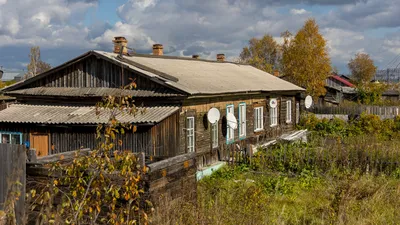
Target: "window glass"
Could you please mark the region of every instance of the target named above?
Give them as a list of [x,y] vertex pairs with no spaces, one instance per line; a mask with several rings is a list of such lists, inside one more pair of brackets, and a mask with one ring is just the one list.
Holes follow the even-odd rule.
[[[229,126],[229,121],[227,124],[227,132],[226,139],[227,137],[227,142],[230,142],[234,140],[234,129]],[[228,116],[229,112],[230,113],[234,114],[234,107],[233,105],[229,105],[228,104],[226,112]]]
[[278,123],[278,107],[274,107],[276,108],[270,108],[270,121],[271,119],[270,124],[272,126],[276,126]]
[[8,134],[4,134],[3,132],[2,137],[2,142],[1,143],[5,144],[9,144],[10,142],[10,135]]
[[21,144],[21,135],[19,134],[12,134],[11,137],[11,144]]
[[212,125],[212,147],[214,148],[218,147],[218,122],[217,122],[213,124]]
[[241,137],[245,137],[246,135],[246,105],[245,103],[241,103],[239,106],[239,136]]
[[187,146],[188,152],[194,152],[195,150],[195,144],[194,127],[194,117],[188,117],[187,120],[187,130],[186,128],[187,134]]
[[263,107],[256,107],[254,110],[254,120],[255,118],[254,125],[255,126],[254,129],[255,131],[259,131],[263,129]]
[[289,100],[285,103],[287,104],[286,113],[286,122],[289,123],[291,122],[292,118],[290,117],[292,117],[291,113],[292,115],[291,102],[292,104],[291,100]]

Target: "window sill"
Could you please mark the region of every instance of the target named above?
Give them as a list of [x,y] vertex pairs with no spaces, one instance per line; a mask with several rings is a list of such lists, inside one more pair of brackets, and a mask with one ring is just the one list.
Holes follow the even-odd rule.
[[230,139],[226,141],[226,144],[231,144],[235,142],[234,139]]
[[270,125],[271,128],[279,126],[277,125],[279,124],[277,124]]
[[292,124],[292,121],[286,121],[287,124]]
[[262,129],[257,129],[253,131],[255,132],[259,132],[264,131],[264,128],[260,128]]

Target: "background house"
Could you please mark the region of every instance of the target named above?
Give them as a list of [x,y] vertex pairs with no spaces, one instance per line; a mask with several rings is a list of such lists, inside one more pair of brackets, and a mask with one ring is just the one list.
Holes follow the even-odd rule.
[[[300,94],[304,92],[302,88],[248,65],[226,62],[224,54],[219,54],[216,61],[193,58],[163,56],[163,47],[159,44],[153,45],[153,55],[128,54],[126,49],[127,41],[122,37],[117,37],[114,41],[114,52],[90,51],[44,73],[17,83],[4,89],[3,93],[16,98],[19,102],[0,112],[0,138],[3,142],[20,143],[29,142],[29,147],[38,149],[39,154],[44,155],[73,150],[81,147],[88,148],[96,148],[95,131],[96,124],[105,122],[104,117],[97,118],[94,114],[94,105],[104,96],[112,95],[117,96],[132,95],[145,114],[133,116],[119,115],[121,119],[139,126],[137,132],[129,132],[121,138],[124,144],[118,148],[145,152],[148,157],[165,158],[189,152],[196,152],[198,167],[201,168],[221,160],[221,153],[230,146],[237,146],[242,149],[269,140],[294,129],[300,115]],[[217,108],[221,115],[218,123],[210,124],[206,117],[210,108]],[[132,78],[137,82],[137,90],[121,90],[120,87],[129,83]],[[231,128],[228,114],[233,114],[236,118],[237,129]]]
[[351,83],[347,76],[341,76],[334,74],[333,74],[327,78],[325,83],[325,87],[327,91],[325,95],[320,98],[319,105],[338,105],[346,99],[348,100],[352,100],[356,97],[354,96],[355,92],[355,84]]

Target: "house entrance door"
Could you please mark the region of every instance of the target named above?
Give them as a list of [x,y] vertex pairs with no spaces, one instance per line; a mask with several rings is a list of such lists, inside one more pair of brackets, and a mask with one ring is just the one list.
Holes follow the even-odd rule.
[[30,135],[30,147],[36,149],[37,156],[46,156],[48,155],[49,147],[49,135],[47,134],[41,134],[35,133]]

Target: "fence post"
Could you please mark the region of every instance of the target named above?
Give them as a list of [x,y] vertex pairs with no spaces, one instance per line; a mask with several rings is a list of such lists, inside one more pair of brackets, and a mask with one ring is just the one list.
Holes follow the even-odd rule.
[[145,166],[145,154],[144,152],[140,152],[138,155],[138,161],[141,168],[144,168]]
[[37,162],[37,157],[36,150],[35,148],[31,148],[30,150],[29,148],[29,155],[28,155],[30,163],[31,162]]

